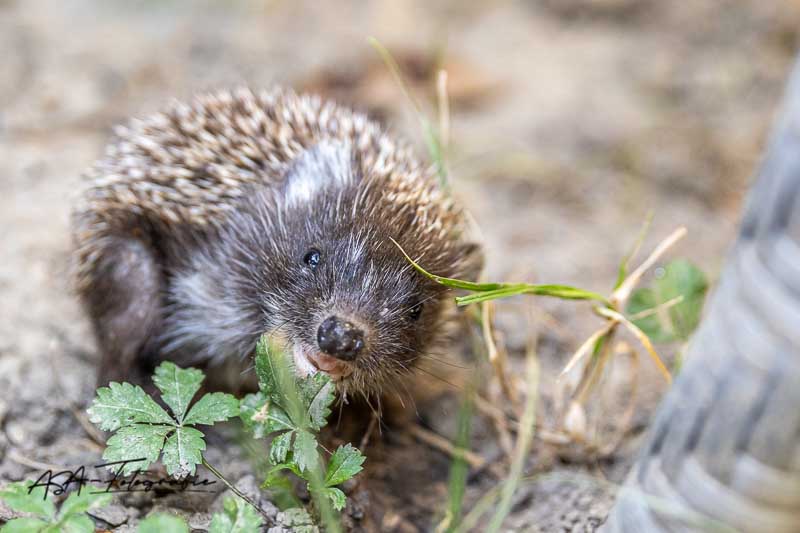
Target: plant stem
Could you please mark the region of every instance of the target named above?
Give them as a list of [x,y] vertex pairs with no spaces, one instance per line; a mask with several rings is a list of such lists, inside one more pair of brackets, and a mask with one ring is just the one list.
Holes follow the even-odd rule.
[[262,515],[269,523],[274,525],[273,517],[267,514],[265,510],[263,509],[249,497],[243,493],[223,476],[221,472],[207,462],[207,461],[204,457],[202,461],[203,466],[209,470],[212,474],[225,484],[227,488],[250,505]]

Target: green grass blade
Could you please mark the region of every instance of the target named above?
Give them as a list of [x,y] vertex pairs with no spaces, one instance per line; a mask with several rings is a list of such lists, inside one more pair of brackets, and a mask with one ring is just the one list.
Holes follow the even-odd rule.
[[520,284],[512,284],[498,289],[485,291],[478,294],[473,294],[456,298],[457,305],[461,306],[523,294],[529,294],[553,297],[571,300],[592,300],[607,304],[607,300],[603,296],[593,292],[569,286],[548,284],[544,285]]
[[440,134],[436,127],[430,122],[423,112],[419,103],[413,96],[403,76],[400,66],[385,46],[374,37],[369,37],[368,42],[376,51],[388,69],[406,99],[411,105],[417,118],[422,126],[425,143],[436,169],[440,185],[445,192],[449,191],[449,183],[443,147]]
[[435,166],[440,186],[445,192],[449,192],[449,182],[447,169],[444,152],[440,136],[436,128],[424,117],[419,117],[422,122],[426,146]]
[[368,42],[376,51],[389,70],[398,86],[399,86],[405,98],[412,106],[418,118],[423,119],[423,115],[420,107],[417,101],[413,98],[407,85],[404,80],[400,67],[394,58],[385,46],[377,39],[373,37],[368,37]]
[[570,286],[557,284],[544,284],[538,285],[522,283],[478,283],[435,275],[427,271],[408,255],[395,239],[389,238],[395,244],[410,264],[419,272],[430,279],[447,287],[467,290],[479,293],[456,298],[456,302],[460,306],[522,294],[529,294],[554,297],[562,299],[579,300],[592,300],[607,304],[606,298],[596,293]]
[[509,478],[503,487],[499,504],[495,513],[490,522],[488,531],[492,533],[499,531],[512,506],[513,496],[520,482],[533,439],[536,414],[536,406],[538,401],[539,367],[538,359],[535,352],[535,348],[530,348],[527,355],[527,395],[516,446],[513,462],[510,469]]
[[[446,519],[448,532],[455,531],[461,519],[463,506],[463,501],[469,469],[469,465],[463,456],[456,454],[453,458],[450,467],[448,487],[448,505]],[[474,372],[466,390],[458,413],[457,426],[457,433],[455,441],[456,450],[465,450],[469,448],[471,424],[474,407],[474,398],[476,379],[476,373]]]
[[630,262],[638,252],[648,231],[653,218],[653,213],[651,210],[647,215],[639,232],[633,246],[627,255],[624,257],[619,266],[617,279],[615,280],[614,291],[623,283],[628,274],[628,269]]
[[451,288],[456,288],[474,291],[487,291],[496,290],[512,285],[503,283],[478,283],[452,278],[447,278],[433,274],[427,271],[411,258],[399,244],[391,236],[390,239],[398,248],[410,264],[419,272],[428,278],[436,282]]

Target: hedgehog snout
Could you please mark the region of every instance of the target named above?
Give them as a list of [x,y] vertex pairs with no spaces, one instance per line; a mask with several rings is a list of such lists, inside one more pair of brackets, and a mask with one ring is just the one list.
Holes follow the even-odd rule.
[[365,344],[364,340],[365,334],[361,328],[349,321],[334,315],[325,319],[319,326],[317,332],[317,343],[320,350],[324,353],[341,360],[350,362],[355,360],[356,358],[363,349]]

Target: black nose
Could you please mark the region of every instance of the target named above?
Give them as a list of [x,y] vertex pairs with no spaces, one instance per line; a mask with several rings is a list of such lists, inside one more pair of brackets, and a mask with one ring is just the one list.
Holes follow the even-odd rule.
[[324,320],[318,329],[317,336],[318,345],[321,351],[327,354],[342,360],[349,361],[353,361],[364,346],[364,334],[362,330],[350,322],[335,316],[331,316]]

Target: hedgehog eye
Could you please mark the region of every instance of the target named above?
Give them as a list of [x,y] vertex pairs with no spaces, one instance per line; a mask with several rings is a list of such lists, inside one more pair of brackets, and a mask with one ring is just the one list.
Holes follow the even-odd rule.
[[320,253],[317,249],[311,247],[306,253],[303,258],[303,262],[312,270],[316,268],[320,262],[321,258]]
[[418,303],[409,309],[409,317],[414,321],[418,320],[420,317],[423,309],[423,305],[422,303]]

